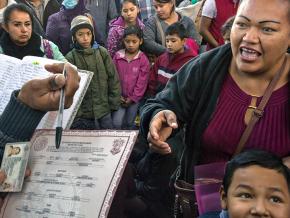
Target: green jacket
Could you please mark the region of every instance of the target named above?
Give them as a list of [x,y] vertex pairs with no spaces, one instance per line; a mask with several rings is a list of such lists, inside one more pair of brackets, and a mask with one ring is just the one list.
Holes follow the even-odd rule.
[[66,55],[66,59],[71,63],[75,65],[80,69],[90,71],[94,73],[92,80],[85,95],[76,117],[79,118],[94,119],[98,119],[111,112],[118,109],[120,104],[121,89],[117,72],[110,56],[106,49],[100,46],[97,48],[90,48],[82,50],[74,49]]

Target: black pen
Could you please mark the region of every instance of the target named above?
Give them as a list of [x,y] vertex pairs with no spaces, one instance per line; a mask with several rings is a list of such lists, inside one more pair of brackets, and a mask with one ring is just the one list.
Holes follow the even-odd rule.
[[[65,99],[65,87],[62,87],[60,94],[59,106],[57,118],[57,124],[56,129],[55,142],[56,148],[57,150],[60,146],[62,136],[63,126],[62,128],[63,120],[64,107]],[[66,64],[64,64],[63,73],[62,73],[66,79],[66,70],[65,68]]]

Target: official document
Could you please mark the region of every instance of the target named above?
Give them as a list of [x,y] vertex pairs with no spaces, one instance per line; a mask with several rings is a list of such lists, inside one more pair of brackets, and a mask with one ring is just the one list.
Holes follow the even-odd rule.
[[32,173],[30,177],[26,178],[21,193],[13,193],[8,195],[2,208],[0,217],[5,218],[63,218],[67,217],[84,218],[101,218],[107,216],[113,197],[124,170],[138,133],[137,131],[64,131],[61,144],[59,149],[55,149],[55,130],[37,130],[34,135],[31,141],[31,149],[28,166],[31,168]]

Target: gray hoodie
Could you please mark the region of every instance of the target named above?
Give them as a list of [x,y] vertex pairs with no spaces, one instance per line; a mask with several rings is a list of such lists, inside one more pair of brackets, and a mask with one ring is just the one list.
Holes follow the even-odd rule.
[[93,17],[96,24],[97,32],[100,33],[101,40],[104,44],[105,43],[107,42],[107,38],[108,28],[109,21],[118,16],[117,10],[116,7],[115,0],[86,0],[86,7],[90,12],[90,13]]

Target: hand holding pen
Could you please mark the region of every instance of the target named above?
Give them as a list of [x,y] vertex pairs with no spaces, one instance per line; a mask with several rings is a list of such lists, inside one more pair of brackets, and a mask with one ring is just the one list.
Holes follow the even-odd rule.
[[53,111],[59,109],[59,102],[61,90],[65,85],[65,97],[64,108],[68,108],[72,105],[74,95],[77,90],[79,86],[80,78],[76,69],[74,66],[68,63],[66,65],[66,78],[62,75],[64,64],[62,63],[55,64],[51,64],[44,66],[47,70],[54,74],[47,78],[43,79],[34,79],[29,81],[23,85],[18,95],[17,99],[24,104],[33,109],[46,112],[47,111]]
[[73,97],[79,86],[80,78],[78,74],[77,69],[72,65],[68,63],[62,64],[58,64],[46,65],[45,68],[49,71],[55,74],[45,79],[37,79],[31,80],[25,84],[24,84],[19,93],[17,99],[29,107],[41,111],[45,111],[59,110],[58,121],[57,125],[58,127],[56,133],[56,145],[58,149],[61,140],[62,128],[62,118],[64,109],[70,107],[73,101]]

